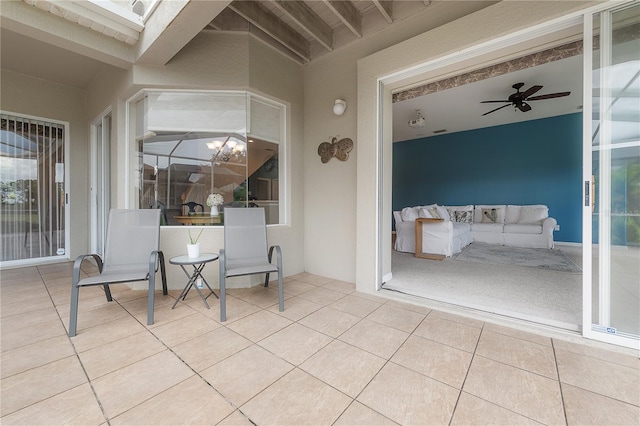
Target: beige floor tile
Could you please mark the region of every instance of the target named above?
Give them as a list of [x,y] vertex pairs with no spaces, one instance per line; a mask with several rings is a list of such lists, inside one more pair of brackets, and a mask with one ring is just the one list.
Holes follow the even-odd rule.
[[196,371],[201,371],[246,348],[251,345],[251,341],[224,327],[220,327],[174,347],[173,351],[191,367]]
[[[188,306],[180,306],[180,302],[173,310],[172,306],[176,299],[165,297],[160,298],[156,297],[154,311],[154,324],[150,325],[147,325],[147,314],[146,299],[144,299],[145,308],[128,311],[141,323],[144,324],[147,328],[152,329],[171,322],[180,320],[191,315],[197,311]],[[217,303],[217,300],[208,299],[210,303]],[[202,303],[199,297],[198,300]]]
[[332,338],[326,335],[299,324],[294,323],[259,342],[259,345],[276,355],[294,365],[298,365],[320,350],[332,341]]
[[[231,296],[227,296],[226,305],[227,316],[225,324],[227,325],[233,322],[255,313],[261,311],[261,308],[255,305]],[[207,309],[204,305],[201,300],[192,299],[187,301],[191,308],[212,319],[219,322],[220,318],[220,306],[219,302],[210,304],[210,309]]]
[[528,425],[533,426],[540,425],[540,423],[509,410],[464,392],[462,392],[459,399],[451,424],[456,426],[460,425],[477,426],[507,425],[511,426]]
[[152,329],[152,333],[160,339],[167,346],[172,347],[204,334],[220,327],[219,323],[197,312],[195,312],[190,315],[178,319],[174,321],[163,323]]
[[81,385],[29,406],[10,415],[1,418],[1,422],[5,425],[76,425],[80,426],[93,425],[98,425],[105,422],[104,416],[89,384],[83,384]]
[[388,305],[394,307],[407,310],[421,314],[427,315],[431,313],[432,309],[427,307],[401,301],[384,299],[380,299]]
[[232,323],[227,326],[230,329],[252,341],[257,342],[269,336],[286,327],[292,323],[291,320],[267,311],[260,311]]
[[367,316],[367,319],[375,322],[381,324],[409,333],[413,332],[418,325],[425,319],[426,315],[414,312],[406,309],[391,305],[385,304]]
[[[275,283],[266,288],[264,286],[260,285],[249,288],[237,289],[227,289],[228,295],[233,296],[264,309],[279,303],[278,294],[277,283]],[[288,294],[284,294],[285,301],[293,295]]]
[[334,424],[336,426],[347,426],[351,425],[358,426],[392,426],[398,424],[373,410],[356,401],[354,401],[345,411]]
[[266,309],[270,312],[280,315],[293,321],[297,321],[322,308],[324,306],[299,297],[293,297],[285,301],[285,310],[280,313],[278,305],[274,305]]
[[236,410],[220,422],[216,426],[255,426],[255,424],[250,421],[243,413],[238,410]]
[[292,365],[256,345],[252,345],[205,370],[201,373],[203,378],[209,382],[213,387],[236,406],[240,406],[276,381],[294,368]]
[[82,323],[78,323],[77,332],[76,336],[72,337],[71,340],[77,351],[82,352],[98,346],[106,344],[146,330],[140,323],[130,316],[126,316],[119,319],[111,320],[101,324],[88,328],[83,327]]
[[297,296],[308,291],[309,291],[314,289],[318,287],[315,285],[295,280],[290,280],[292,281],[287,281],[283,283],[283,289],[284,293],[290,295]]
[[463,388],[464,391],[477,397],[495,404],[524,416],[549,425],[565,424],[560,387],[557,381],[476,355],[473,360]]
[[307,275],[302,275],[298,276],[294,279],[304,282],[318,286],[321,286],[331,281],[333,281],[333,279],[326,277],[321,276],[312,274],[305,274]]
[[34,311],[25,312],[18,314],[2,318],[2,327],[7,330],[18,330],[24,327],[29,327],[33,325],[54,321],[59,321],[58,313],[54,307],[51,305],[43,309],[38,309]]
[[385,364],[386,360],[345,343],[335,340],[299,366],[302,369],[353,398],[357,396]]
[[564,399],[565,409],[568,425],[635,425],[640,424],[640,407],[635,406],[566,384],[562,384],[562,391]]
[[314,289],[301,294],[298,296],[300,297],[319,304],[324,305],[328,305],[346,296],[344,293],[332,290],[322,287],[318,287]]
[[498,325],[486,322],[484,326],[483,331],[489,331],[495,333],[509,336],[513,337],[530,342],[540,344],[540,345],[551,346],[551,338],[544,336],[516,329]]
[[476,350],[476,354],[516,367],[557,380],[557,370],[554,353],[552,347],[538,344],[512,337],[483,330],[478,346]]
[[28,326],[17,329],[6,329],[3,322],[2,333],[0,337],[0,346],[3,352],[36,343],[54,337],[63,336],[67,333],[58,318],[52,321]]
[[411,335],[406,341],[392,357],[391,361],[417,372],[459,389],[461,388],[465,378],[472,359],[472,354],[440,343],[417,336]]
[[322,285],[322,287],[343,293],[348,294],[355,292],[355,284],[344,281],[334,280],[326,283]]
[[[105,322],[109,322],[118,319],[130,316],[130,314],[121,306],[115,302],[108,302],[102,296],[103,303],[96,306],[86,306],[80,301],[78,310],[77,325],[78,330],[81,328],[86,329],[104,324]],[[60,316],[66,328],[68,328],[70,318],[68,304],[65,312],[60,312]],[[95,302],[100,298],[92,298],[88,301]]]
[[638,406],[640,406],[640,370],[579,354],[557,349],[556,356],[560,381],[567,384]]
[[640,358],[637,353],[633,355],[614,351],[618,348],[613,347],[609,350],[603,348],[591,346],[585,343],[577,343],[559,339],[554,339],[553,344],[556,349],[571,352],[577,354],[618,364],[636,369],[640,369]]
[[0,383],[2,399],[0,403],[2,416],[6,415],[51,397],[87,382],[86,377],[79,362],[74,355],[48,364],[28,370],[4,379]]
[[461,323],[435,317],[430,314],[415,330],[413,334],[447,345],[470,352],[474,352],[480,335],[481,329],[473,326],[466,325]]
[[199,377],[193,376],[185,380],[149,399],[114,418],[110,420],[111,425],[195,425],[216,424],[233,412],[236,409],[215,390]]
[[21,300],[11,299],[10,302],[4,298],[1,299],[0,314],[3,319],[15,315],[38,310],[46,309],[53,306],[51,299],[47,294],[40,294],[33,298],[25,300]]
[[1,366],[0,371],[2,378],[8,377],[28,370],[37,367],[74,355],[74,350],[66,335],[54,337],[14,349],[3,352],[0,361]]
[[371,408],[394,421],[400,424],[411,425],[444,425],[449,423],[458,397],[459,391],[449,386],[393,363],[388,363],[378,374],[364,390],[357,399],[357,401]]
[[[105,308],[113,306],[119,306],[116,301],[108,302],[104,294],[84,299],[79,302],[79,318],[86,313],[97,308]],[[70,298],[62,304],[56,304],[55,307],[66,327],[69,321],[70,311]]]
[[339,339],[354,346],[386,359],[389,359],[406,340],[409,334],[393,328],[364,319],[355,325],[340,336]]
[[193,371],[174,355],[167,350],[96,379],[92,381],[95,392],[108,417],[113,418],[194,375]]
[[310,375],[298,369],[295,369],[239,408],[256,424],[263,425],[275,424],[284,425],[325,425],[332,424],[342,413],[352,400],[345,395]]
[[447,312],[435,310],[432,310],[429,314],[430,318],[438,318],[447,320],[466,325],[471,327],[482,328],[484,324],[484,322],[476,319],[470,318],[460,315],[458,315]]
[[92,380],[119,369],[135,363],[165,350],[166,348],[161,342],[148,332],[143,332],[82,352],[79,356],[82,363],[89,378]]
[[299,323],[320,332],[335,338],[339,336],[358,322],[360,318],[356,316],[327,307],[325,307],[315,312],[300,320]]
[[381,306],[383,302],[379,302],[360,297],[356,294],[352,294],[344,297],[329,305],[332,308],[363,318]]

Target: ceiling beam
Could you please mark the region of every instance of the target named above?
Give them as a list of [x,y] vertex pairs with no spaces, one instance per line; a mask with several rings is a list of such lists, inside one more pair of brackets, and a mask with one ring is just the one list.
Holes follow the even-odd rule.
[[356,37],[361,38],[362,36],[362,18],[360,14],[350,1],[328,0],[323,0],[324,2],[340,19],[353,33]]
[[392,13],[392,7],[393,1],[389,0],[373,0],[373,2],[388,24],[390,24],[393,22]]
[[307,4],[302,1],[289,1],[277,0],[272,3],[297,24],[306,32],[325,48],[329,51],[333,51],[333,31],[330,26],[325,23]]
[[283,24],[279,18],[258,2],[252,1],[235,1],[230,4],[229,8],[275,39],[294,53],[307,62],[310,61],[310,43],[301,35],[288,26]]

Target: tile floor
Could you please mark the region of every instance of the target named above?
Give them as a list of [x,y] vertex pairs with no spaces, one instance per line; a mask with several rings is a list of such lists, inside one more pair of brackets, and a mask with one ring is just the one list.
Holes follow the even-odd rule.
[[275,424],[352,425],[570,424],[629,425],[640,424],[640,359],[633,355],[527,332],[388,299],[356,293],[354,285],[304,273],[285,279],[285,312],[277,311],[277,291],[263,287],[229,290],[227,322],[221,325],[216,301],[208,311],[193,292],[172,311],[171,307],[178,290],[165,297],[157,292],[154,326],[146,326],[146,292],[129,290],[125,285],[111,286],[115,301],[107,304],[101,288],[81,288],[77,337],[67,338],[66,327],[68,323],[71,263],[1,271],[1,424],[144,425],[169,424],[271,425]]

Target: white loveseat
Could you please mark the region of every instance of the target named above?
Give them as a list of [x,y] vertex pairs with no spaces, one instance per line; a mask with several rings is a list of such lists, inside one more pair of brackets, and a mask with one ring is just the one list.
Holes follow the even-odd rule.
[[[553,232],[557,223],[555,219],[548,216],[548,207],[544,205],[485,205],[443,206],[433,205],[409,207],[394,212],[396,231],[395,250],[403,252],[436,254],[450,256],[459,252],[472,241],[509,246],[536,248],[554,248]],[[415,241],[416,218],[436,219],[436,221],[422,223],[422,248],[416,252]]]

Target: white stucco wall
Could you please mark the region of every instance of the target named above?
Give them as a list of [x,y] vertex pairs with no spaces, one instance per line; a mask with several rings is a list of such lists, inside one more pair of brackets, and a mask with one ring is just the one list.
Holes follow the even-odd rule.
[[89,150],[88,138],[89,132],[86,111],[86,91],[2,69],[1,74],[0,108],[4,111],[69,123],[67,138],[69,142],[68,157],[65,162],[70,171],[69,176],[69,192],[70,196],[66,211],[69,216],[70,224],[70,240],[67,245],[71,260],[88,250],[88,241],[83,231],[88,229],[88,217],[86,213],[88,203],[89,175],[87,158]]

